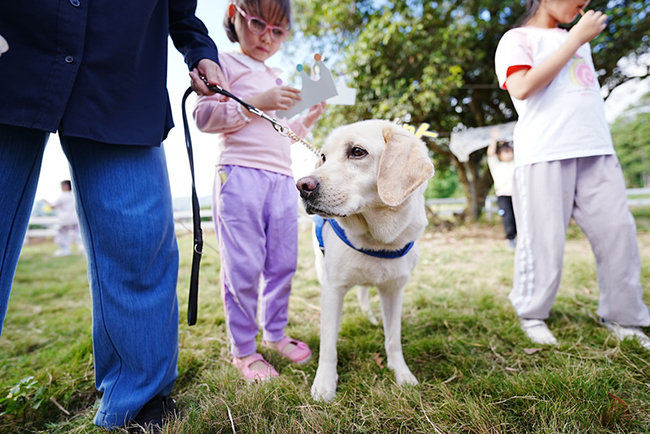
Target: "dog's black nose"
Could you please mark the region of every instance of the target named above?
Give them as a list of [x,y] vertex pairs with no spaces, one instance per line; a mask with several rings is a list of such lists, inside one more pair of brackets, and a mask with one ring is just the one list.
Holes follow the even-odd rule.
[[298,180],[296,185],[299,191],[302,198],[307,199],[315,193],[319,187],[319,183],[316,178],[311,176],[307,176],[302,178]]

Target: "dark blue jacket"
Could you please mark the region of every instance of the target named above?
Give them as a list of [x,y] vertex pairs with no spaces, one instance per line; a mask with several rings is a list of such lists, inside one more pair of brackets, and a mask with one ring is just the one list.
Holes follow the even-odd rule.
[[63,134],[116,144],[159,145],[173,125],[166,86],[168,41],[170,34],[175,45],[184,55],[186,62],[191,69],[204,57],[217,61],[217,50],[204,25],[195,15],[196,0],[1,0],[0,5],[0,33],[9,43],[9,51],[0,56],[0,123],[54,132],[59,128]]

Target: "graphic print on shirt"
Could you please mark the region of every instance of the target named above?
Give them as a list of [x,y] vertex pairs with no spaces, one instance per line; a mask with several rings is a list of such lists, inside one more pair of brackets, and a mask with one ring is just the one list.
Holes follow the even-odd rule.
[[595,76],[589,64],[585,59],[580,56],[576,54],[571,60],[570,64],[570,68],[569,72],[571,80],[576,86],[585,87],[590,87],[594,85],[596,81]]

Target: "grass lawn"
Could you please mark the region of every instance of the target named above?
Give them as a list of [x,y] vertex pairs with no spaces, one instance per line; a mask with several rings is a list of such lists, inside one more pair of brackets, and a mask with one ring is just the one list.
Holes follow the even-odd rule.
[[[559,347],[539,349],[525,339],[507,297],[512,283],[513,253],[505,247],[500,225],[485,223],[444,233],[428,232],[420,242],[421,260],[405,292],[402,330],[405,360],[421,383],[419,387],[398,387],[386,366],[382,326],[373,326],[357,307],[355,290],[347,294],[339,339],[338,398],[327,404],[312,401],[309,391],[318,363],[320,289],[315,276],[309,231],[301,232],[299,268],[294,280],[288,334],[306,341],[316,352],[314,360],[305,366],[294,366],[263,348],[259,349],[282,376],[265,384],[247,385],[229,364],[229,351],[219,290],[219,261],[213,232],[204,234],[208,244],[202,263],[198,325],[189,328],[186,323],[191,244],[190,234],[180,234],[181,264],[178,291],[181,307],[179,377],[174,394],[185,415],[164,430],[170,433],[650,433],[650,354],[633,341],[618,342],[597,324],[596,310],[598,297],[595,262],[587,240],[575,226],[571,226],[566,243],[563,281],[548,324],[560,342]],[[0,418],[0,433],[102,433],[91,422],[100,396],[94,389],[90,301],[83,257],[54,257],[55,245],[48,242],[24,247],[0,344]],[[646,303],[650,304],[650,219],[643,214],[639,229]],[[377,291],[371,289],[371,304],[379,312]]]

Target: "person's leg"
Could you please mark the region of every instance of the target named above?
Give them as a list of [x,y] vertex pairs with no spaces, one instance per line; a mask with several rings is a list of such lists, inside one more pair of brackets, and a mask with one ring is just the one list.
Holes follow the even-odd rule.
[[504,228],[506,239],[510,240],[514,240],[517,233],[516,229],[514,213],[511,196],[498,196],[497,200],[498,200],[499,207],[503,212],[502,221]]
[[59,228],[55,237],[55,241],[59,248],[54,254],[58,256],[64,256],[72,254],[71,246],[72,248],[72,232],[73,228],[69,225],[61,225]]
[[556,343],[555,339],[550,333],[543,322],[548,316],[560,284],[565,236],[573,207],[575,160],[564,160],[540,163],[521,167],[515,170],[515,195],[513,199],[518,232],[518,239],[515,257],[513,287],[509,297],[517,314],[522,320],[522,327],[528,336],[537,343]]
[[178,251],[175,237],[171,197],[164,151],[162,147],[112,145],[62,135],[61,140],[64,151],[70,163],[80,225],[86,247],[93,312],[93,334],[96,386],[104,394],[94,422],[102,427],[114,427],[126,425],[153,397],[170,394],[177,376],[178,338],[178,308],[176,291],[178,268]]
[[267,231],[267,255],[263,273],[263,284],[260,317],[263,329],[263,336],[266,341],[277,342],[284,337],[284,330],[288,322],[288,314],[289,298],[291,290],[291,281],[297,267],[298,251],[298,193],[293,178],[282,175],[276,175],[273,183],[274,187],[266,204],[266,211],[269,216]]
[[574,218],[588,237],[596,258],[599,292],[599,304],[597,314],[602,318],[613,321],[623,326],[650,326],[650,316],[648,307],[643,300],[643,292],[640,282],[640,259],[634,218],[629,210],[624,179],[618,160],[615,155],[593,157],[578,159],[577,189]]
[[37,187],[44,150],[49,136],[47,132],[0,124],[0,335],[3,326],[14,276],[19,257],[27,229]]
[[509,295],[518,315],[525,319],[547,319],[560,283],[565,235],[573,208],[574,182],[573,160],[563,160],[535,164],[517,168],[515,172],[515,191],[514,204],[519,240],[515,257],[515,269],[513,289]]
[[74,224],[72,227],[72,233],[71,235],[75,242],[77,246],[77,252],[80,254],[85,254],[85,248],[83,244],[83,240],[82,240],[80,231],[79,224]]
[[226,313],[226,323],[231,345],[231,353],[236,357],[243,358],[255,353],[257,349],[255,339],[259,329],[257,318],[258,286],[266,254],[265,222],[263,212],[264,200],[268,190],[268,180],[264,171],[238,166],[225,166],[220,168],[215,179],[214,198],[215,227],[219,241],[221,264],[222,295]]

